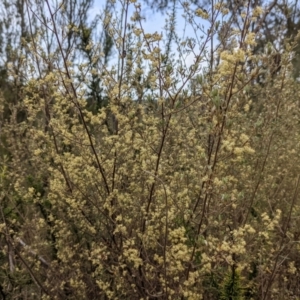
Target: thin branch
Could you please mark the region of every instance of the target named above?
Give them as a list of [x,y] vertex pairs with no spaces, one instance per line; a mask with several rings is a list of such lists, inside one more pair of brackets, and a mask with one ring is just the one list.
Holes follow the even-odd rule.
[[49,268],[50,264],[41,256],[39,255],[26,244],[22,239],[18,237],[17,239],[16,237],[16,241],[27,251],[34,257],[35,257],[41,262],[44,267]]
[[[69,71],[68,63],[66,59],[58,33],[56,23],[54,19],[54,15],[52,12],[49,2],[49,0],[45,0],[51,17],[53,28],[55,35],[60,51],[63,61],[66,74],[66,75],[70,82],[70,85],[75,101],[72,101],[78,110],[83,124],[89,140],[92,151],[96,160],[97,165],[103,179],[106,190],[108,194],[110,194],[110,190],[108,184],[104,171],[104,170],[101,164],[92,139],[92,137],[87,125],[83,112],[77,100],[78,98],[76,90],[73,83],[72,78]],[[71,99],[73,98],[70,92],[66,82],[62,76],[62,78],[63,84],[68,94],[70,95]]]
[[288,217],[284,226],[281,241],[278,252],[276,257],[274,266],[272,270],[271,276],[268,282],[266,290],[262,299],[263,300],[267,299],[268,293],[271,287],[276,274],[276,271],[278,267],[280,255],[281,254],[283,249],[284,249],[284,242],[288,228],[290,222],[293,209],[295,205],[298,194],[299,187],[300,183],[300,175],[298,175],[298,176],[293,197],[289,212]]
[[17,255],[26,268],[36,285],[46,294],[50,296],[50,292],[46,289],[39,279],[36,277],[32,269],[26,262],[20,253],[15,246],[14,249]]

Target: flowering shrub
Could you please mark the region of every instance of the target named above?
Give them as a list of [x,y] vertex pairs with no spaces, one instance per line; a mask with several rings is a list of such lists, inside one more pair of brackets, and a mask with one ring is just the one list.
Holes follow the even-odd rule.
[[[221,31],[216,24],[218,18],[225,17],[229,10],[219,2],[210,13],[197,8],[195,12],[188,3],[183,3],[186,17],[198,27],[199,17],[205,19],[210,27],[193,47],[190,39],[179,41],[180,56],[166,59],[163,49],[163,35],[145,32],[140,16],[141,6],[135,1],[123,1],[124,14],[122,31],[116,25],[120,20],[108,14],[103,21],[120,54],[118,67],[96,69],[84,63],[72,65],[63,49],[64,37],[59,34],[53,11],[48,11],[53,21],[46,29],[54,32],[58,49],[49,60],[54,59],[53,70],[43,71],[42,44],[43,36],[33,36],[29,48],[33,55],[23,61],[27,74],[20,101],[13,107],[10,119],[1,124],[1,136],[9,153],[1,158],[1,263],[2,292],[14,299],[276,299],[296,299],[300,296],[299,281],[299,188],[300,145],[299,140],[299,83],[292,78],[292,44],[287,43],[282,55],[280,70],[274,75],[268,53],[253,54],[257,32],[250,30],[250,22],[258,25],[263,9],[246,7],[241,30],[231,27],[217,46],[210,44]],[[108,104],[98,109],[90,109],[86,100],[88,80],[92,74],[101,77]],[[88,48],[101,61],[101,47],[90,40]],[[23,121],[17,121],[17,111],[26,113]],[[191,66],[186,65],[185,54],[194,59]],[[136,10],[131,19],[128,12],[131,5]],[[3,97],[1,107],[4,112],[5,101]]]

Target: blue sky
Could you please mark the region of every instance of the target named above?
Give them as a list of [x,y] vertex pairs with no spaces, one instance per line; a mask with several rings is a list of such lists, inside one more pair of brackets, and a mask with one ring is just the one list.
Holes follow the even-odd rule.
[[[156,12],[143,3],[141,3],[141,16],[146,18],[143,21],[143,26],[145,33],[155,33],[153,32],[163,33],[165,38],[165,32],[164,28],[166,23],[167,12],[171,13],[171,9],[166,10],[164,14],[160,12]],[[180,4],[178,2],[177,6],[176,21],[176,32],[179,38],[188,37],[194,37],[195,34],[191,26],[186,23],[182,15],[183,15],[184,11]],[[97,14],[101,14],[105,5],[106,1],[99,0],[95,0],[94,7],[91,11],[91,18],[95,17]],[[135,9],[134,4],[130,4],[129,15],[129,20]],[[189,56],[186,62],[188,66],[193,63],[193,55]],[[199,18],[199,22],[203,24],[205,28],[208,28],[208,22],[203,20]],[[116,7],[118,7],[117,12],[121,12],[121,8],[120,1],[116,1]],[[176,46],[173,44],[172,50],[177,53]]]

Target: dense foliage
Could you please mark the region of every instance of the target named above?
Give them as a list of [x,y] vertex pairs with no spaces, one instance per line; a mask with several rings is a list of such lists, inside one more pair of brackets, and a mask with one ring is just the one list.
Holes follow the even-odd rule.
[[[248,1],[243,2],[239,28],[225,21],[229,12],[224,2],[214,3],[208,12],[188,2],[181,3],[187,22],[195,31],[195,36],[182,38],[172,29],[174,14],[170,13],[166,28],[168,35],[145,31],[141,14],[141,5],[134,0],[120,2],[120,13],[106,7],[100,19],[106,31],[100,43],[93,40],[92,29],[88,27],[84,6],[78,4],[78,20],[65,12],[74,10],[62,4],[56,7],[47,0],[42,14],[34,10],[32,4],[26,2],[28,25],[32,24],[25,37],[21,37],[22,48],[14,50],[18,59],[8,63],[5,72],[5,84],[0,83],[1,100],[0,249],[0,292],[3,299],[283,299],[300,299],[300,261],[300,200],[299,196],[300,170],[300,87],[293,70],[294,54],[298,44],[298,36],[285,42],[279,52],[267,42],[261,51],[257,50],[260,22],[266,11]],[[119,56],[108,65],[113,44]],[[170,39],[178,47],[175,53],[169,43]]]

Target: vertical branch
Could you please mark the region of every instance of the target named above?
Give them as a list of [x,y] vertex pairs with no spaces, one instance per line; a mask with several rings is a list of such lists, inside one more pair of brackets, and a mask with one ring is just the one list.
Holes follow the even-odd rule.
[[265,169],[266,164],[269,156],[273,139],[274,132],[273,131],[269,139],[267,151],[262,165],[259,171],[259,174],[257,182],[255,186],[252,194],[250,199],[250,203],[245,217],[243,223],[244,226],[246,224],[250,213],[253,206],[256,195],[262,180],[262,175]]
[[[118,81],[119,79],[118,86],[118,104],[120,104],[122,95],[121,94],[122,85],[124,72],[124,65],[126,57],[126,32],[127,28],[128,16],[129,0],[126,0],[125,9],[123,8],[122,12],[121,23],[121,34],[123,30],[123,16],[124,18],[124,31],[122,35],[122,46],[121,51],[118,62]],[[115,150],[114,155],[114,162],[112,178],[112,192],[114,189],[115,185],[116,167],[117,169],[116,163],[117,165],[117,153]],[[113,114],[113,120],[114,134],[118,135],[118,121],[117,117]],[[121,67],[119,70],[120,64],[120,60],[121,62]]]
[[[2,204],[0,207],[1,211],[1,215],[3,222],[5,226],[4,231],[5,229],[5,239],[7,246],[8,251],[7,255],[8,255],[9,268],[11,273],[13,273],[15,269],[14,252],[13,247],[9,238],[9,231],[8,227],[3,211]],[[3,196],[2,203],[4,199],[4,197]]]
[[[107,193],[109,195],[110,191],[107,180],[105,175],[104,170],[101,164],[93,142],[91,134],[89,130],[82,110],[78,102],[78,98],[77,94],[69,69],[67,60],[63,50],[61,42],[59,37],[58,34],[56,23],[54,19],[54,15],[50,6],[49,1],[50,0],[46,0],[46,2],[50,15],[53,27],[53,31],[55,35],[63,61],[65,72],[66,75],[70,83],[68,84],[66,82],[64,79],[62,72],[61,71],[63,85],[66,91],[73,100],[72,101],[77,109],[78,109],[79,114],[83,124],[94,156],[96,160],[97,165],[102,177]],[[71,95],[70,90],[71,87],[71,89],[73,95]],[[70,86],[70,88],[69,89],[68,85]]]
[[[50,123],[51,118],[48,106],[47,101],[45,86],[43,84],[42,87],[42,92],[44,100],[45,121],[46,122],[45,127],[45,131],[46,133],[49,127],[51,129],[50,133],[52,136],[56,153],[59,154],[60,152],[58,146],[57,140],[53,129],[51,124]],[[34,54],[40,80],[42,77],[42,73],[39,59],[37,57],[38,54],[37,47],[33,33],[32,26],[32,20],[29,11],[29,4],[28,2],[26,6],[27,10],[27,13],[29,21],[29,25],[32,43],[34,48],[35,53]],[[69,191],[70,191],[71,193],[72,189],[71,183],[69,179],[62,163],[60,163],[60,168],[64,178]]]
[[281,254],[284,247],[284,240],[285,240],[292,214],[293,209],[295,205],[298,194],[299,187],[300,183],[300,175],[298,175],[298,176],[292,201],[286,222],[283,226],[283,232],[280,245],[278,249],[278,253],[277,253],[273,269],[272,270],[270,278],[268,281],[268,283],[262,299],[263,300],[267,299],[268,293],[273,283],[276,273],[277,268],[279,263],[279,259]]
[[[211,50],[210,57],[210,79],[212,82],[212,77],[214,66],[214,28],[215,27],[211,26],[211,43],[210,48],[211,46],[210,52]],[[215,23],[214,14],[214,0],[211,0],[211,24],[213,24]]]
[[[193,214],[195,213],[198,206],[202,197],[202,191],[206,188],[202,206],[200,221],[197,228],[196,234],[197,238],[200,235],[201,229],[205,219],[207,212],[207,207],[209,204],[209,188],[212,183],[215,170],[217,165],[219,152],[220,152],[221,144],[226,124],[227,118],[227,114],[233,94],[233,89],[235,85],[236,81],[236,76],[238,68],[238,64],[236,61],[231,77],[231,79],[225,94],[225,104],[222,108],[222,118],[221,122],[218,122],[216,126],[217,137],[216,147],[214,151],[212,146],[208,154],[208,163],[206,172],[210,171],[209,172],[207,181],[203,183],[197,200],[194,206],[193,210]],[[242,50],[245,37],[247,32],[250,16],[250,6],[251,0],[248,0],[247,13],[241,33],[240,47]],[[194,258],[196,250],[196,242],[193,247],[189,265],[186,272],[186,279],[188,279],[190,271],[192,266],[192,262]]]

